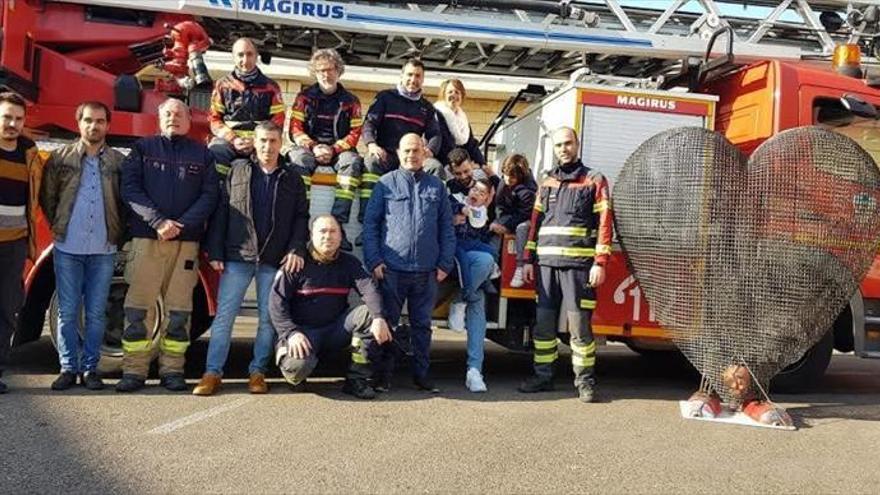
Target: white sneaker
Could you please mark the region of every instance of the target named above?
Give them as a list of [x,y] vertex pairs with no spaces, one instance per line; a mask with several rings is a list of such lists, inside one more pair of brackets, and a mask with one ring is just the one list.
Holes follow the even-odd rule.
[[502,274],[500,267],[497,263],[494,263],[492,272],[489,279],[493,280],[498,279]]
[[465,386],[470,392],[477,393],[482,393],[487,391],[487,387],[480,371],[475,368],[469,368],[466,374]]
[[465,332],[466,330],[465,323],[466,303],[462,302],[453,302],[450,306],[448,317],[448,328],[453,331],[458,332]]
[[522,267],[517,267],[513,275],[509,284],[511,288],[522,288],[525,284],[523,276],[523,271]]

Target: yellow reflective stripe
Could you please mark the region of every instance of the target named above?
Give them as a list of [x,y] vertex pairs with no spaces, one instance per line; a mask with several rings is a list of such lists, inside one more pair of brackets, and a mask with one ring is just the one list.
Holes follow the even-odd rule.
[[587,237],[591,229],[583,227],[550,226],[542,226],[539,230],[538,236],[560,235],[564,236]]
[[357,364],[362,364],[364,365],[369,364],[369,360],[364,356],[359,353],[355,352],[351,352],[352,361]]
[[362,182],[365,183],[376,183],[381,177],[380,175],[369,173],[363,173],[361,177]]
[[354,191],[349,191],[342,189],[336,189],[334,193],[334,197],[344,199],[353,200],[355,196],[355,195]]
[[535,349],[540,350],[552,349],[557,347],[558,343],[558,339],[546,340],[536,340],[532,341]]
[[130,353],[145,352],[149,351],[150,347],[150,341],[146,340],[132,341],[122,340],[122,345],[124,353]]
[[350,121],[350,126],[353,127],[359,127],[363,125],[363,118],[352,118]]
[[312,181],[312,177],[307,175],[301,175],[302,179],[306,186],[311,185]]
[[538,255],[551,255],[571,257],[591,257],[595,256],[595,250],[591,248],[559,247],[555,246],[538,246],[537,251]]
[[171,340],[163,337],[160,341],[160,349],[164,352],[172,354],[183,355],[186,351],[189,345],[189,341],[181,341]]
[[585,345],[580,345],[572,342],[570,345],[573,351],[578,353],[582,355],[587,355],[595,352],[596,348],[596,343],[594,341],[589,344]]
[[580,308],[583,309],[595,309],[597,304],[595,300],[586,299],[582,299],[580,302]]
[[535,210],[539,212],[543,212],[544,211],[542,203],[536,202],[533,208]]
[[594,214],[595,213],[605,212],[608,208],[608,202],[607,200],[603,200],[594,204],[593,209]]
[[572,363],[574,366],[585,367],[593,367],[595,364],[595,356],[589,357],[582,357],[572,354]]
[[595,248],[597,254],[601,255],[604,254],[611,254],[612,250],[611,246],[609,245],[601,244],[597,244]]
[[284,104],[277,104],[279,105],[274,105],[270,107],[269,113],[272,114],[280,113],[284,112],[285,109]]
[[305,119],[305,115],[303,112],[299,112],[299,111],[294,110],[291,112],[291,116],[295,119],[300,121],[304,121]]
[[212,103],[211,107],[213,111],[219,112],[221,113],[225,112],[226,108],[225,107],[222,103]]
[[549,354],[545,355],[537,354],[534,355],[534,362],[541,364],[552,363],[558,359],[558,352],[554,352],[553,354]]
[[525,249],[530,251],[534,251],[537,247],[537,243],[534,241],[528,241],[525,246]]
[[339,140],[335,142],[335,146],[339,147],[340,149],[344,151],[348,150],[352,148],[350,144],[347,141],[343,140]]
[[361,189],[359,193],[359,197],[369,199],[371,196],[372,190],[370,189]]
[[362,342],[362,339],[356,336],[352,336],[351,342],[351,346],[354,348],[359,348]]
[[336,175],[336,181],[338,185],[345,185],[349,186],[356,187],[360,184],[360,180],[355,177],[348,176],[342,175]]
[[255,132],[251,130],[238,130],[234,129],[233,132],[236,136],[240,137],[251,138],[255,136]]
[[219,164],[215,164],[215,170],[220,174],[224,176],[228,175],[229,171],[231,170],[231,166],[217,163]]

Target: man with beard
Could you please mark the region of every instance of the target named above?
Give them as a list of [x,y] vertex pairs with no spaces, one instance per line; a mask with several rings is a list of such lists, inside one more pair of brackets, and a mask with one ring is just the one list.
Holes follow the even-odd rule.
[[[59,310],[57,343],[61,372],[51,386],[52,390],[65,390],[76,384],[77,377],[81,375],[83,384],[90,390],[101,390],[104,386],[97,369],[105,328],[105,312],[114,266],[115,254],[124,234],[123,205],[120,192],[121,165],[125,156],[105,143],[111,117],[110,109],[101,102],[91,101],[80,104],[75,112],[81,139],[52,152],[46,165],[40,195],[40,204],[50,224],[54,242],[54,266]],[[85,316],[82,330],[80,323],[80,308]]]

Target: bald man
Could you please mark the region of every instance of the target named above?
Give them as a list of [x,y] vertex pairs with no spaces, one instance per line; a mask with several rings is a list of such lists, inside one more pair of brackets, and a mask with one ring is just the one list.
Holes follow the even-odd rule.
[[[453,267],[455,240],[451,208],[443,181],[423,170],[427,153],[422,136],[410,132],[401,138],[397,149],[400,168],[387,173],[378,180],[366,209],[363,226],[364,258],[365,264],[379,283],[383,301],[383,312],[392,329],[398,324],[403,304],[407,303],[413,351],[413,381],[418,389],[435,393],[439,391],[429,376],[429,354],[431,339],[431,316],[437,291],[437,284],[444,280]],[[379,392],[389,390],[394,364],[394,354],[391,343],[383,344],[382,357],[374,362],[374,388]]]
[[[596,344],[591,331],[591,315],[596,306],[595,288],[602,284],[605,278],[605,266],[611,256],[612,220],[608,183],[601,173],[584,165],[579,158],[580,144],[574,129],[562,126],[551,135],[557,163],[540,185],[533,211],[528,241],[524,253],[523,279],[527,282],[536,281],[537,300],[536,321],[533,331],[534,355],[534,374],[519,386],[520,392],[531,393],[552,390],[554,369],[558,354],[557,332],[564,329],[557,328],[560,310],[565,310],[565,323],[570,334],[571,359],[575,378],[574,383],[581,401],[588,403],[594,401]],[[535,253],[539,270],[535,271]]]
[[252,39],[240,38],[233,44],[232,51],[234,66],[232,73],[218,80],[215,84],[211,100],[209,119],[211,131],[215,137],[209,147],[215,158],[217,170],[223,178],[229,171],[232,159],[249,157],[253,151],[254,130],[257,124],[266,121],[271,121],[280,128],[284,127],[285,108],[280,88],[277,83],[263,74],[257,66],[258,50]]

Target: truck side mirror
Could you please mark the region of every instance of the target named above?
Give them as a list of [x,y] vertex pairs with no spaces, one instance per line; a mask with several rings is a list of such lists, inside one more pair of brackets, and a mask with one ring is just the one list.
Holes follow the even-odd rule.
[[870,119],[878,119],[878,113],[877,109],[873,104],[869,103],[854,95],[844,95],[840,100],[844,108],[855,116]]

